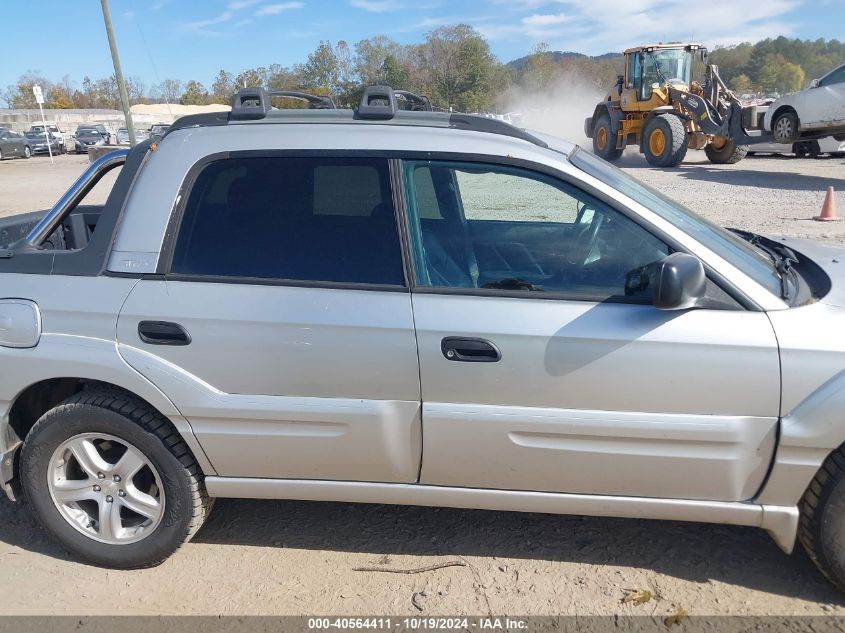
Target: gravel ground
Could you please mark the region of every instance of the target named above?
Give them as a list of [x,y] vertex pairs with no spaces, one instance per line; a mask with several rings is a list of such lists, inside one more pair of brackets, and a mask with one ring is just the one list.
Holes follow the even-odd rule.
[[[829,587],[801,551],[786,557],[762,531],[740,527],[462,510],[321,503],[220,500],[195,540],[158,568],[128,572],[104,570],[75,562],[36,525],[26,505],[0,500],[0,614],[381,614],[404,615],[467,614],[595,614],[668,616],[681,609],[690,614],[775,615],[845,615],[845,597]],[[631,173],[714,220],[747,229],[845,241],[845,225],[821,224],[807,219],[818,213],[826,186],[845,188],[843,159],[803,160],[754,157],[734,166],[712,166],[691,152],[692,161],[675,170],[648,169],[639,156],[626,156],[621,163]],[[0,163],[0,215],[48,207],[83,168],[85,157],[62,156],[53,167],[45,158]],[[352,571],[355,566],[418,567],[450,560],[467,564],[414,575]],[[632,590],[650,590],[655,596],[644,605],[623,604],[622,599]]]

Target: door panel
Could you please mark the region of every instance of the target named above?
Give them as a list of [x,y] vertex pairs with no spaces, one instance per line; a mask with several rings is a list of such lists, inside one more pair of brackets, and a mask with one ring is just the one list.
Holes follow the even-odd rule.
[[[775,339],[766,314],[724,310],[661,311],[651,306],[468,296],[446,296],[416,293],[413,300],[419,345],[425,432],[421,483],[491,488],[740,501],[751,497],[761,484],[773,453],[779,401],[779,366]],[[449,362],[441,352],[441,340],[448,336],[479,337],[494,343],[502,354],[498,362],[478,363]]]
[[[409,293],[156,280],[140,281],[125,303],[118,322],[118,339],[123,358],[167,394],[193,427],[196,436],[220,476],[333,479],[412,482],[417,480],[421,446],[419,377]],[[190,336],[189,345],[157,345],[143,342],[137,332],[140,321],[178,322]]]
[[833,83],[833,84],[821,86],[804,91],[801,95],[799,106],[799,113],[802,128],[824,127],[837,125],[841,126],[845,120],[845,83]]

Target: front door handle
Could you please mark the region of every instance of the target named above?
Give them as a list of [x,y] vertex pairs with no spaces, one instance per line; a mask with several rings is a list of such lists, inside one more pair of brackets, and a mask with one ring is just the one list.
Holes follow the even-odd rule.
[[149,344],[162,345],[184,346],[190,344],[191,338],[187,331],[177,323],[161,321],[141,321],[138,326],[138,334],[142,341]]
[[501,353],[497,347],[491,342],[487,340],[479,338],[455,337],[445,337],[441,343],[441,350],[445,358],[450,361],[473,362],[498,362],[501,358]]

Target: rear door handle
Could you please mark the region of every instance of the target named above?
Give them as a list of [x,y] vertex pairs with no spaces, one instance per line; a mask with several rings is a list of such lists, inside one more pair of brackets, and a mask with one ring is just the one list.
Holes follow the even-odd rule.
[[172,322],[158,321],[141,321],[138,326],[138,334],[142,341],[149,344],[162,345],[184,346],[190,344],[191,338],[187,331],[181,325]]
[[487,340],[479,338],[457,337],[445,337],[441,343],[441,350],[443,355],[446,359],[451,361],[472,362],[498,362],[501,358],[501,353],[497,347],[491,342]]

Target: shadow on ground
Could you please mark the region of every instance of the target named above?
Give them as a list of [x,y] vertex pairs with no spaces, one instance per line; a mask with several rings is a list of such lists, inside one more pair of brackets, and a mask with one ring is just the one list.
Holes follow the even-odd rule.
[[[741,162],[736,165],[714,166],[710,164],[694,164],[684,164],[675,168],[666,168],[661,170],[679,175],[683,179],[722,184],[791,191],[824,191],[829,185],[840,189],[845,183],[845,178],[807,175],[785,171],[774,171],[770,172],[760,171],[758,162],[755,169],[744,169]],[[625,156],[616,166],[631,170],[644,169],[660,169],[649,166],[643,159]]]
[[[194,543],[394,555],[495,557],[593,565],[641,568],[692,582],[720,581],[735,586],[816,602],[845,605],[845,597],[830,586],[799,548],[791,557],[782,553],[764,531],[743,527],[670,522],[417,507],[290,501],[261,501],[220,499]],[[38,553],[67,560],[74,560],[37,525],[25,504],[14,505],[3,499],[0,503],[0,541]],[[191,547],[181,550],[177,556],[191,556]]]

